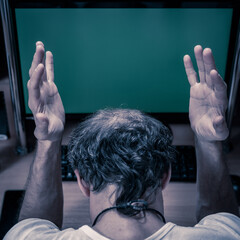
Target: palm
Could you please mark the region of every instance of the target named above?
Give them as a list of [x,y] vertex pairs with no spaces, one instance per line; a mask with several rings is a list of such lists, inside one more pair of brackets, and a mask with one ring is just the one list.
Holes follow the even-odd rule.
[[35,53],[33,62],[31,68],[29,72],[30,78],[28,85],[29,93],[29,106],[33,113],[35,119],[36,125],[35,134],[38,139],[46,140],[55,140],[60,138],[63,131],[65,118],[64,115],[64,110],[61,99],[54,81],[53,64],[53,60],[51,52],[46,53],[46,61],[45,66],[42,65],[44,53],[44,48],[42,48],[43,44]]
[[226,138],[228,134],[228,131],[225,120],[225,113],[227,105],[227,99],[226,88],[225,84],[220,77],[215,69],[215,66],[211,51],[207,52],[204,57],[203,57],[201,48],[199,46],[195,48],[195,53],[199,69],[200,81],[201,82],[197,82],[197,77],[192,65],[190,57],[185,57],[184,62],[190,85],[191,85],[190,94],[189,115],[192,128],[198,137],[204,138],[210,140],[222,140]]
[[40,90],[41,95],[40,96],[38,104],[35,109],[36,114],[37,113],[42,113],[47,115],[49,120],[49,125],[48,130],[50,135],[57,134],[63,130],[64,120],[64,111],[61,99],[56,86],[53,82],[43,82],[43,83]]

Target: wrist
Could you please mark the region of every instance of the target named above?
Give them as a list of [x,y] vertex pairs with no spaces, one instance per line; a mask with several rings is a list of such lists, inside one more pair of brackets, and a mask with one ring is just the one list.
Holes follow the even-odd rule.
[[226,143],[223,141],[218,140],[212,141],[206,140],[199,138],[195,137],[194,139],[195,147],[201,149],[203,150],[201,151],[207,152],[212,151],[210,150],[215,151],[215,149],[216,149],[221,152],[221,154],[225,155],[227,149],[226,148]]
[[196,134],[195,134],[194,138],[195,140],[195,144],[196,142],[202,144],[206,144],[213,145],[220,144],[223,142],[220,140],[213,140],[206,137],[200,136]]
[[63,137],[63,131],[62,131],[58,133],[56,133],[52,135],[40,135],[36,129],[35,129],[34,133],[35,137],[40,144],[40,142],[44,144],[45,144],[49,143],[48,144],[56,142],[55,143],[61,142]]
[[61,140],[52,141],[50,140],[38,140],[37,143],[37,154],[39,158],[41,158],[45,159],[47,155],[48,156],[48,160],[51,159],[57,159],[53,156],[57,156],[61,149]]
[[208,152],[214,149],[218,149],[218,152],[222,147],[222,141],[214,140],[209,140],[201,137],[195,136],[195,146],[199,147],[201,150],[202,148],[206,151],[204,152]]
[[197,158],[198,172],[203,170],[203,168],[206,173],[210,173],[210,175],[214,175],[214,173],[217,173],[219,169],[225,161],[225,159],[223,155],[222,146],[222,142],[220,141],[207,141],[200,138],[195,137],[195,142],[196,154]]
[[59,145],[61,145],[62,139],[61,137],[60,139],[52,140],[41,140],[37,139],[38,146],[39,145],[41,145],[47,147],[51,147]]

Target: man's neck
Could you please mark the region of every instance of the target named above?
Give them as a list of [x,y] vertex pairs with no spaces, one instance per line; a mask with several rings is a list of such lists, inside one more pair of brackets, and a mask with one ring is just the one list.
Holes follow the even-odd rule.
[[[145,216],[136,216],[132,217],[126,216],[120,213],[115,209],[104,212],[99,218],[96,224],[93,228],[98,232],[107,237],[115,239],[143,239],[149,236],[161,228],[164,224],[161,217],[154,213],[149,211],[145,211]],[[104,210],[111,207],[115,206],[115,197],[116,187],[113,185],[108,185],[105,189],[98,193],[91,192],[90,197],[90,212],[92,223],[97,215]],[[162,192],[160,188],[156,195],[152,201],[149,200],[149,208],[153,208],[163,214],[163,203]]]

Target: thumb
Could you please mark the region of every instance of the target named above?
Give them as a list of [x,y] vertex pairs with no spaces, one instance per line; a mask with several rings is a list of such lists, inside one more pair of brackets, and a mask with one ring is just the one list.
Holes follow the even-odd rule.
[[217,135],[219,136],[220,140],[224,140],[228,137],[229,131],[224,117],[222,116],[217,116],[213,121],[213,126]]
[[47,138],[48,134],[48,129],[49,121],[45,114],[41,113],[37,113],[35,116],[35,121],[36,127],[34,133],[35,137],[39,140],[45,140]]

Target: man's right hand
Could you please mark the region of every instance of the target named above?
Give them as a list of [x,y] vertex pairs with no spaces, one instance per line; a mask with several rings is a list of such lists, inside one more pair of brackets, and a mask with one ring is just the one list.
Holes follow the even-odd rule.
[[200,82],[198,82],[196,73],[193,68],[192,61],[188,55],[184,55],[184,62],[185,68],[191,88],[190,89],[190,97],[189,114],[191,125],[196,137],[195,142],[197,165],[197,192],[196,215],[198,221],[208,215],[221,212],[225,212],[232,213],[239,217],[238,208],[226,162],[223,155],[221,141],[226,139],[229,133],[225,118],[225,113],[227,106],[227,98],[226,85],[216,70],[214,61],[211,49],[207,48],[203,51],[202,47],[198,45],[194,49],[196,59],[199,71]]
[[227,106],[227,88],[225,83],[217,72],[214,60],[211,49],[207,48],[203,51],[202,47],[198,45],[194,48],[195,56],[197,63],[199,74],[200,81],[198,82],[196,73],[193,67],[191,59],[189,55],[184,55],[184,63],[187,76],[191,87],[190,90],[189,116],[192,128],[195,134],[200,140],[209,141],[218,141],[225,140],[227,137],[229,132],[227,126],[225,118],[225,113]]
[[31,110],[33,114],[35,120],[36,128],[34,134],[38,140],[47,140],[54,141],[61,140],[62,134],[64,129],[65,117],[64,108],[57,88],[54,82],[53,56],[51,52],[46,52],[46,59],[44,62],[44,57],[45,53],[44,46],[42,42],[36,42],[36,51],[34,55],[31,67],[29,71],[30,80],[28,82],[29,101],[28,103]]

